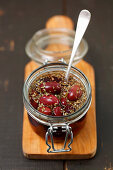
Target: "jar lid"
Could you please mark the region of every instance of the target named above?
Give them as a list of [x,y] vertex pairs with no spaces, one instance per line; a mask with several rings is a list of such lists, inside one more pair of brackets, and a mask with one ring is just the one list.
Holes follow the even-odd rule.
[[[33,36],[28,42],[25,48],[25,50],[28,56],[33,60],[39,64],[42,64],[46,62],[57,62],[60,60],[62,60],[68,63],[71,55],[74,39],[75,35],[75,31],[69,29],[63,28],[52,28],[50,29],[44,29],[40,30],[33,35]],[[88,50],[88,45],[85,39],[82,39],[82,40],[78,48],[76,55],[75,55],[73,63],[76,64],[85,56]]]

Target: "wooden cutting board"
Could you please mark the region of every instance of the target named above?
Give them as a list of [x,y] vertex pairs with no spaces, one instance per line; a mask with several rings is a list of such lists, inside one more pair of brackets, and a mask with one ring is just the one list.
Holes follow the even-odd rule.
[[[85,118],[85,123],[83,127],[77,135],[74,135],[73,143],[71,144],[72,150],[71,152],[59,153],[47,153],[47,146],[45,143],[45,138],[43,138],[33,131],[33,130],[29,122],[26,109],[24,107],[23,122],[23,130],[22,143],[23,153],[25,157],[32,159],[87,159],[91,158],[95,155],[97,147],[97,139],[96,124],[96,120],[95,91],[95,75],[93,67],[88,63],[83,60],[78,64],[75,66],[80,69],[88,78],[91,84],[92,90],[92,102],[89,110]],[[64,16],[54,16],[48,20],[46,24],[46,28],[51,28],[60,27],[73,29],[73,24],[72,20],[68,17]],[[36,62],[30,61],[25,67],[25,80],[31,72],[39,66],[35,63]],[[60,147],[61,149],[62,143],[55,143],[55,148]]]

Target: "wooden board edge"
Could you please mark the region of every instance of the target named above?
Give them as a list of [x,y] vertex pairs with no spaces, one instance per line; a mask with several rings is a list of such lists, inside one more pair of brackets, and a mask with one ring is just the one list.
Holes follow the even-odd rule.
[[79,160],[77,159],[81,160],[86,159],[91,159],[96,155],[96,151],[96,150],[92,152],[94,153],[90,153],[85,155],[70,155],[72,154],[68,155],[68,154],[63,155],[59,154],[55,155],[48,155],[50,154],[46,155],[34,154],[30,154],[23,151],[23,155],[28,159],[37,159],[42,160],[40,159],[49,160],[47,159],[56,160]]

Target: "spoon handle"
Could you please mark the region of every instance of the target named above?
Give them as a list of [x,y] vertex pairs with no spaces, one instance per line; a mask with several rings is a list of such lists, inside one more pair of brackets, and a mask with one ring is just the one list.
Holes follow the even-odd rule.
[[66,80],[67,82],[68,80],[68,79],[72,63],[78,47],[81,41],[86,30],[89,23],[91,17],[91,13],[87,10],[82,10],[79,15],[77,24],[76,33],[74,41],[73,49],[72,50],[71,56],[68,67],[65,78]]

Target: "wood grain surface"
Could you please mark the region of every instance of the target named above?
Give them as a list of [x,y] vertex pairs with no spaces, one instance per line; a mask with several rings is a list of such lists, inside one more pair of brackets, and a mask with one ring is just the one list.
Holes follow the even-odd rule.
[[[92,66],[86,62],[82,60],[77,66],[81,71],[83,71],[90,81],[92,89],[92,102],[89,110],[86,116],[85,124],[78,134],[74,134],[74,137],[72,145],[72,150],[71,152],[63,153],[47,153],[47,146],[45,143],[45,138],[39,137],[41,136],[35,133],[30,125],[28,118],[26,109],[24,109],[23,129],[23,138],[22,142],[23,150],[24,155],[28,158],[35,159],[86,159],[91,158],[95,155],[97,146],[97,141],[96,126],[96,122],[95,113],[96,115],[95,106],[95,79],[94,70]],[[67,25],[72,29],[73,22],[68,17],[60,16],[57,16],[53,17],[47,21],[46,26],[51,29],[51,25],[55,28],[58,26],[62,27],[67,27]],[[32,61],[26,65],[25,70],[25,80],[31,72],[39,66],[34,62]],[[56,44],[53,45],[48,48],[52,50],[54,48],[59,50],[59,46]],[[55,148],[62,148],[62,143],[55,143]],[[70,23],[68,21],[69,19]]]

